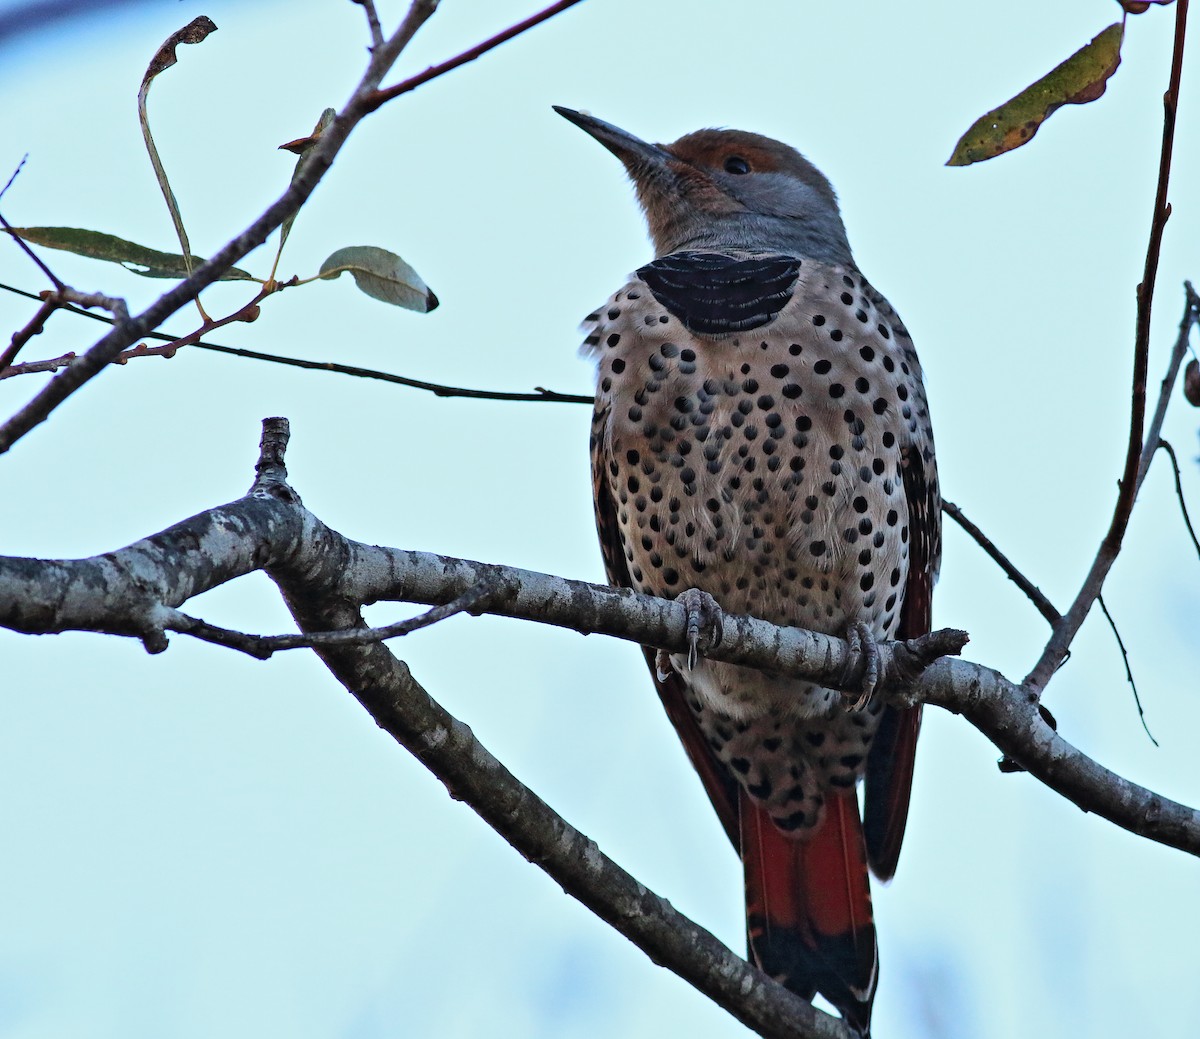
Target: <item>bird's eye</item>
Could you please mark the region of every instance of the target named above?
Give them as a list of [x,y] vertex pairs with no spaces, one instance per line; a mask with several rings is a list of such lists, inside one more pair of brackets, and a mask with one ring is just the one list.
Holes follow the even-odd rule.
[[746,159],[739,156],[729,156],[724,163],[724,168],[726,172],[733,174],[746,174],[750,172],[750,166]]

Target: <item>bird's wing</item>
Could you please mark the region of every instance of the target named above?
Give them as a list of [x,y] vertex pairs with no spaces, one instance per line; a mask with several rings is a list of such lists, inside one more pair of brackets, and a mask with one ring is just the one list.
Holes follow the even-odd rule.
[[[894,875],[904,835],[911,791],[916,744],[921,722],[921,706],[902,708],[886,706],[869,752],[866,769],[863,823],[871,870],[885,881]],[[903,485],[908,508],[909,566],[897,635],[898,640],[914,638],[931,631],[931,598],[940,556],[940,497],[931,453],[914,444],[904,449],[902,456]]]
[[[738,788],[736,783],[716,758],[702,735],[694,715],[686,703],[684,685],[678,674],[673,671],[664,678],[657,673],[655,648],[642,647],[662,704],[684,747],[689,759],[696,770],[728,836],[736,849],[739,845]],[[598,403],[593,419],[591,451],[595,517],[607,578],[615,586],[629,588],[633,586],[618,525],[616,507],[608,481],[604,431],[608,418],[608,404]]]

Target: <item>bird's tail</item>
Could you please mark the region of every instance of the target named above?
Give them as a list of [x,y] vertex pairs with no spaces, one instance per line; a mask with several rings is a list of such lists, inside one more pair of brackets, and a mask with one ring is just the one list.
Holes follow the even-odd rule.
[[846,1022],[866,1037],[877,978],[877,950],[863,832],[854,790],[827,795],[824,818],[817,830],[797,839],[778,829],[767,812],[742,792],[740,805],[742,857],[745,870],[748,942],[752,957],[761,969],[807,1000],[818,992],[839,1010]]

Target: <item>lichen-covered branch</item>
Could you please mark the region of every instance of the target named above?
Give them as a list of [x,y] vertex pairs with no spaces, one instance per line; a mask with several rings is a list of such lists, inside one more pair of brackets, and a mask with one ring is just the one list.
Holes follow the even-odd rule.
[[[178,608],[192,596],[254,570],[285,576],[290,590],[307,584],[343,602],[357,604],[390,600],[442,606],[481,586],[501,588],[486,612],[616,637],[682,654],[688,651],[685,610],[677,603],[618,589],[513,568],[409,550],[366,545],[341,536],[305,509],[283,478],[281,420],[267,420],[277,461],[260,464],[260,477],[246,498],[202,513],[121,550],[84,560],[36,560],[0,557],[0,625],[30,633],[88,630],[138,637],[154,652],[166,648],[168,631],[180,628]],[[1036,694],[975,663],[944,659],[913,680],[932,658],[961,649],[963,634],[947,631],[910,643],[883,644],[883,688],[890,697],[923,700],[964,715],[1012,759],[1079,806],[1147,838],[1200,855],[1200,817],[1193,811],[1109,773],[1054,732],[1037,711]],[[802,629],[778,627],[753,617],[725,616],[722,640],[706,652],[714,659],[800,676],[832,686],[853,686],[855,656],[844,640]]]
[[[140,638],[152,653],[167,649],[167,632],[190,629],[179,607],[194,595],[259,569],[276,581],[307,640],[334,674],[385,729],[421,760],[513,846],[662,965],[671,968],[761,1035],[848,1039],[846,1028],[771,981],[640,884],[555,813],[481,746],[466,725],[445,712],[380,641],[398,628],[381,629],[367,642],[359,605],[384,600],[447,604],[617,637],[679,653],[689,649],[685,609],[676,602],[519,569],[425,553],[361,544],[340,535],[307,511],[285,479],[286,419],[267,419],[255,481],[247,496],[183,521],[118,551],[78,561],[0,557],[0,626],[31,633],[90,630]],[[1028,772],[1082,808],[1151,839],[1200,856],[1200,814],[1114,774],[1066,742],[1044,721],[1035,696],[986,667],[943,656],[961,650],[966,635],[945,630],[909,643],[884,643],[881,690],[907,702],[921,700],[963,715]],[[842,639],[740,616],[725,616],[720,641],[705,652],[717,659],[805,677],[833,686],[856,687],[856,656]],[[197,620],[201,634],[221,642],[221,629]]]
[[[406,665],[380,643],[344,646],[318,645],[316,651],[337,679],[357,698],[379,726],[426,765],[456,799],[465,802],[523,856],[551,876],[565,890],[641,948],[651,960],[674,971],[761,1036],[777,1039],[852,1039],[853,1033],[837,1019],[806,1003],[737,956],[711,934],[674,909],[669,902],[642,885],[522,783],[476,739],[469,726],[447,713],[415,680]],[[338,594],[338,583],[313,582],[313,572],[297,559],[294,567],[272,573],[301,628],[308,633],[362,627],[361,612]],[[322,567],[324,578],[337,578],[334,573]]]

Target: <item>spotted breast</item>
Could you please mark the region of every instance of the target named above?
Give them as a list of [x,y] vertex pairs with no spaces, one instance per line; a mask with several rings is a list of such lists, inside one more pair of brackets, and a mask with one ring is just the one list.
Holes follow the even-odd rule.
[[[932,433],[920,366],[905,326],[853,261],[832,186],[806,158],[782,143],[740,131],[701,130],[666,145],[649,144],[588,114],[559,110],[622,160],[647,218],[656,256],[587,320],[586,352],[596,361],[598,377],[591,448],[597,526],[610,582],[665,597],[711,597],[724,610],[853,638],[911,638],[930,630],[931,593],[940,557],[940,504]],[[886,879],[895,872],[906,823],[920,710],[889,707],[878,697],[855,698],[797,679],[704,659],[661,662],[647,650],[659,696],[745,868],[748,950],[760,967],[806,998],[821,992],[855,1030],[866,1036],[879,969],[867,866]],[[860,818],[855,786],[865,776],[864,808]]]

